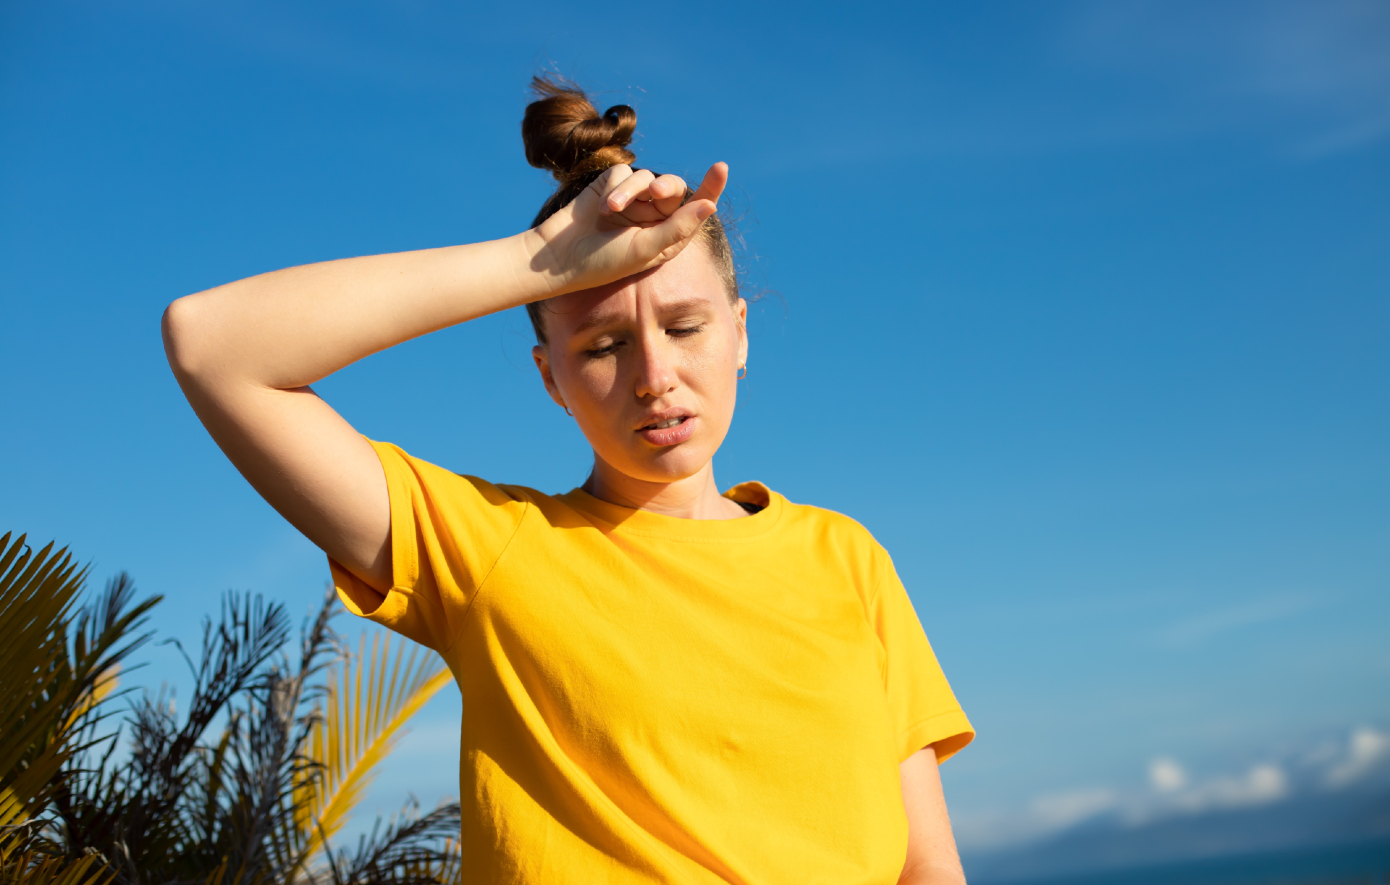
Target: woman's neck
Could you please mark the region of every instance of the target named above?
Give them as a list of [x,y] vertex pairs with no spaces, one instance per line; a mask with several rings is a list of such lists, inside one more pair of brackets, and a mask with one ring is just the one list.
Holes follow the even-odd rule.
[[735,502],[721,495],[714,480],[712,463],[708,463],[697,473],[689,477],[667,483],[640,480],[622,473],[596,456],[593,470],[582,487],[585,492],[608,503],[679,518],[696,519],[730,519],[748,516],[747,512]]

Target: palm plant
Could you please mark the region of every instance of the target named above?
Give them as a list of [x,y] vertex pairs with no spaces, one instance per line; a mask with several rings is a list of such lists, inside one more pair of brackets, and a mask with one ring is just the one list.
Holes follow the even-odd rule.
[[120,662],[143,643],[149,635],[134,635],[158,597],[149,599],[127,610],[132,588],[124,574],[112,580],[96,605],[78,610],[75,604],[88,570],[78,568],[65,549],[54,552],[52,543],[35,554],[22,535],[12,543],[10,532],[0,538],[0,882],[98,883],[110,879],[99,856],[65,852],[49,836],[48,821],[42,816],[61,787],[72,760],[87,748],[81,737],[105,718],[102,703],[112,695]]
[[[62,880],[65,885],[92,883],[336,883],[439,883],[458,879],[458,804],[445,805],[423,816],[412,801],[392,822],[380,821],[352,853],[331,847],[382,760],[393,749],[410,717],[447,683],[449,675],[438,659],[378,635],[351,655],[329,625],[336,602],[330,597],[303,629],[297,649],[287,653],[291,628],[283,607],[249,595],[227,594],[217,621],[206,620],[197,656],[183,652],[194,682],[186,716],[178,717],[170,694],[148,692],[130,703],[123,728],[108,728],[117,665],[149,637],[137,632],[157,597],[132,605],[133,587],[126,575],[115,579],[96,603],[73,614],[73,602],[87,573],[74,567],[66,550],[33,552],[7,535],[0,542],[0,692],[8,709],[12,687],[30,701],[15,726],[0,734],[0,800],[19,810],[0,824],[0,846],[11,846],[0,862],[20,876],[41,870],[95,878]],[[75,698],[58,705],[28,685],[50,669],[75,674],[55,681]],[[36,636],[25,649],[10,640],[23,627]],[[23,605],[48,614],[47,628],[26,627],[39,621]],[[128,752],[121,757],[121,734],[129,730]]]

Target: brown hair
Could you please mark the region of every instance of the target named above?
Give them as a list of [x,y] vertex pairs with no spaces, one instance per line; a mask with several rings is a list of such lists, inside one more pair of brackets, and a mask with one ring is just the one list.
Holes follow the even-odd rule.
[[[635,163],[636,157],[628,148],[636,128],[637,112],[628,105],[613,105],[601,115],[579,87],[561,78],[535,76],[530,87],[537,98],[527,106],[522,123],[522,135],[527,161],[534,167],[551,170],[559,185],[537,213],[532,226],[538,226],[581,194],[603,171],[614,165]],[[732,304],[740,297],[730,243],[722,221],[717,214],[707,217],[694,237],[712,258]],[[540,301],[525,305],[538,341],[546,344]],[[694,193],[687,188],[686,200]]]

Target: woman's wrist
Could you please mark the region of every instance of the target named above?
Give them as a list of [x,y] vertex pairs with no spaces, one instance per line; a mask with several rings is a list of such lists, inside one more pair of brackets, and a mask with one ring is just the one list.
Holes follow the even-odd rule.
[[527,303],[557,296],[568,292],[573,281],[573,274],[557,263],[554,248],[534,227],[512,237],[519,250],[517,273],[520,288],[527,297],[522,303]]

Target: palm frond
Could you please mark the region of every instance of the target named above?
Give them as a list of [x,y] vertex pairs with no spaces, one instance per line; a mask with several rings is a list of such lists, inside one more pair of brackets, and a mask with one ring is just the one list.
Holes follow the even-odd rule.
[[[181,724],[163,694],[143,697],[132,706],[129,722],[132,751],[128,762],[117,771],[109,767],[114,740],[103,759],[72,774],[71,787],[59,794],[56,804],[70,852],[97,851],[116,867],[121,882],[202,880],[221,858],[226,828],[216,826],[211,834],[198,831],[186,810],[191,799],[198,795],[195,785],[208,749],[201,745],[203,735],[234,698],[265,681],[264,664],[286,643],[289,625],[282,607],[249,595],[226,594],[223,599],[221,617],[216,625],[209,619],[204,621],[202,649],[197,664],[185,655],[193,675],[194,688],[186,717]],[[121,622],[106,615],[122,606],[101,604],[86,623],[93,625]],[[117,604],[127,596],[120,581],[108,588],[108,599]]]
[[296,785],[310,775],[315,767],[304,751],[321,691],[318,679],[338,649],[337,636],[328,628],[337,606],[326,599],[318,614],[305,626],[297,662],[283,655],[268,661],[232,704],[223,737],[214,747],[199,746],[202,761],[179,808],[185,824],[185,837],[197,845],[197,869],[206,870],[219,859],[225,861],[224,885],[251,885],[269,875],[276,882],[289,882],[306,866],[308,849],[304,835],[296,822],[302,811]]
[[98,857],[90,855],[73,860],[48,856],[40,856],[30,852],[7,855],[0,862],[0,885],[77,885],[105,885],[112,880],[113,874]]
[[108,584],[106,594],[91,608],[76,609],[74,604],[88,571],[75,565],[65,547],[55,552],[51,543],[35,554],[22,536],[11,542],[11,534],[0,537],[0,710],[0,824],[6,858],[21,857],[18,868],[7,859],[6,869],[31,870],[36,878],[52,877],[64,881],[86,877],[85,854],[51,837],[53,804],[61,801],[75,774],[72,763],[94,745],[101,702],[111,697],[117,684],[120,662],[149,638],[134,634],[158,596],[132,606],[133,586],[124,574]]
[[73,751],[66,725],[79,688],[71,682],[66,637],[74,600],[86,576],[86,568],[79,569],[65,547],[55,552],[51,543],[35,554],[22,535],[11,543],[11,532],[0,538],[0,635],[6,639],[0,646],[0,787],[8,788],[8,798],[30,813],[42,806],[55,787],[56,776]]
[[[35,553],[23,538],[0,535],[0,885],[29,881],[46,885],[278,885],[335,880],[356,885],[457,882],[460,876],[457,803],[421,816],[413,805],[360,841],[356,854],[332,852],[327,841],[339,832],[413,715],[448,682],[449,674],[437,658],[401,640],[362,638],[355,655],[346,653],[328,625],[337,606],[331,593],[305,629],[296,660],[284,652],[290,630],[283,608],[248,594],[226,594],[218,621],[205,620],[201,648],[195,659],[179,648],[192,673],[194,690],[180,717],[166,688],[138,698],[114,730],[109,722],[132,653],[151,637],[141,630],[158,596],[136,603],[131,578],[120,573],[91,604],[76,605],[88,571],[52,543]],[[130,754],[117,764],[120,742],[128,737]]]
[[374,634],[369,649],[366,635],[361,636],[357,654],[344,660],[330,670],[321,714],[315,720],[309,735],[308,756],[317,765],[313,776],[303,779],[298,787],[304,799],[299,823],[313,851],[321,850],[341,829],[375,777],[377,767],[404,735],[406,724],[452,677],[438,657],[404,640],[393,642],[390,636]]
[[452,885],[460,881],[462,860],[457,839],[460,823],[460,807],[458,803],[445,804],[422,816],[418,812],[418,803],[412,798],[390,824],[383,827],[379,818],[370,834],[360,837],[357,851],[350,855],[345,851],[330,857],[330,872],[334,885]]

